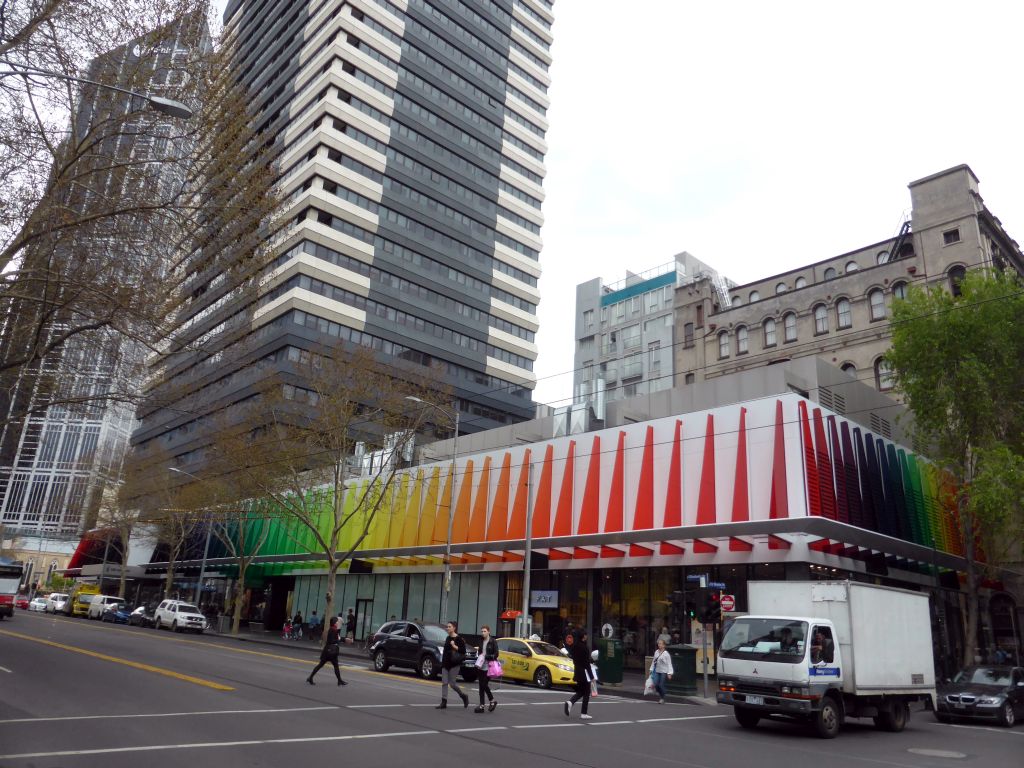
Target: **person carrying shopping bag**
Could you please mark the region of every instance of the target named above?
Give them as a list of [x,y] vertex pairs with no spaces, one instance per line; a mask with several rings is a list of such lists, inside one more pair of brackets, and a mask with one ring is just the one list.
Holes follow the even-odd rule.
[[588,713],[588,706],[592,691],[591,684],[593,678],[591,670],[591,654],[587,642],[587,635],[586,631],[575,629],[567,639],[567,646],[574,664],[574,680],[576,684],[576,690],[573,696],[563,704],[564,714],[568,717],[577,701],[582,700],[581,713],[581,719],[589,720],[593,718]]
[[[497,705],[490,687],[490,677],[501,677],[501,666],[498,661],[499,652],[496,640],[491,637],[489,625],[482,625],[480,632],[482,639],[482,644],[478,649],[478,658],[477,663],[478,671],[477,678],[479,686],[479,705],[475,708],[474,713],[482,713],[486,711],[493,712]],[[490,703],[485,711],[485,695]]]
[[441,703],[434,708],[439,709],[447,709],[447,695],[449,685],[463,701],[464,707],[468,707],[469,697],[460,688],[457,683],[457,678],[466,655],[466,642],[457,632],[457,621],[449,621],[446,626],[448,634],[442,653],[442,670],[441,674],[442,688],[442,696]]
[[657,649],[654,654],[650,672],[650,681],[659,698],[659,704],[664,704],[667,693],[667,680],[670,680],[674,671],[671,658],[667,650],[665,639],[658,638]]
[[321,652],[320,661],[307,678],[307,682],[311,685],[315,685],[313,677],[327,662],[332,664],[339,687],[348,684],[342,679],[338,663],[338,658],[340,650],[340,633],[337,617],[332,617],[328,631],[326,642]]

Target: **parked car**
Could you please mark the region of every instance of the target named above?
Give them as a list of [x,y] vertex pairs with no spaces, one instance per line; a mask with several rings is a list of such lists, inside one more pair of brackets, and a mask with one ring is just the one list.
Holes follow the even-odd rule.
[[206,628],[207,624],[204,616],[195,605],[177,600],[164,600],[158,606],[155,612],[154,625],[156,629],[169,628],[176,632],[187,631],[194,631],[201,634]]
[[102,619],[103,614],[108,608],[119,605],[122,606],[126,604],[123,598],[104,595],[94,595],[90,603],[86,613],[86,618],[94,620]]
[[[367,640],[367,649],[375,670],[385,673],[391,666],[415,669],[420,678],[431,679],[440,674],[443,646],[448,637],[445,627],[436,623],[404,621],[387,622]],[[467,653],[460,670],[460,676],[469,683],[475,681],[478,671],[475,666],[476,652],[472,635],[467,640]]]
[[1005,727],[1012,727],[1019,718],[1024,718],[1024,667],[998,666],[975,666],[964,669],[951,681],[939,685],[935,716],[941,723],[960,718],[969,719],[992,720]]
[[37,597],[30,601],[28,608],[29,612],[46,612],[47,599],[42,597]]
[[28,595],[18,594],[15,598],[15,607],[20,609],[27,610],[30,602]]
[[75,585],[71,592],[70,597],[64,608],[64,613],[74,617],[86,617],[93,598],[100,594],[100,589],[98,584],[85,583],[80,583]]
[[128,624],[131,613],[131,610],[126,602],[122,601],[121,602],[108,604],[105,610],[101,613],[100,618],[101,622],[107,622],[124,624]]
[[503,667],[503,680],[520,681],[530,681],[542,688],[550,688],[554,685],[569,685],[574,683],[574,663],[555,646],[546,642],[521,638],[499,638],[497,642],[500,660]]
[[130,614],[128,623],[133,626],[150,627],[154,626],[155,618],[155,609],[151,606],[147,605],[137,606]]
[[64,613],[69,599],[69,594],[54,592],[49,595],[46,599],[46,605],[45,612],[50,613]]

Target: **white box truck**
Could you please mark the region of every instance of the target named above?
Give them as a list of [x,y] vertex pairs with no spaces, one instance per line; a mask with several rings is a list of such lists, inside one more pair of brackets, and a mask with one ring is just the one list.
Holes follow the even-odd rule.
[[909,702],[926,701],[934,708],[935,682],[929,601],[927,594],[849,581],[817,582],[766,581],[748,583],[749,613],[732,621],[727,627],[717,655],[718,703],[733,705],[735,717],[743,728],[754,728],[761,718],[775,715],[809,721],[822,738],[835,738],[846,717],[872,717],[878,728],[901,732],[909,719]]

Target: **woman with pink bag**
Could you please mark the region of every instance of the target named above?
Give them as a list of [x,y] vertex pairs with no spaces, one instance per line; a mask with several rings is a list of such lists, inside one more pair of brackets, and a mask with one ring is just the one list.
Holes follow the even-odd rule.
[[479,706],[475,708],[474,713],[485,713],[485,694],[489,702],[486,711],[493,712],[497,705],[489,685],[491,677],[500,677],[502,673],[499,657],[499,652],[496,640],[491,637],[489,626],[485,625],[479,630],[483,641],[481,647],[477,649],[478,653],[478,660],[482,659],[482,664],[478,661]]

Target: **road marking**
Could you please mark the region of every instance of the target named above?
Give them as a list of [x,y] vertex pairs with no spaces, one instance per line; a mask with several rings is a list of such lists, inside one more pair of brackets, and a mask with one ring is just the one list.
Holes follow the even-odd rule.
[[2,671],[8,673],[13,674],[12,670],[9,669],[5,667],[0,666],[0,671]]
[[89,755],[189,749],[198,749],[278,744],[306,743],[426,735],[441,734],[436,730],[413,731],[316,737],[237,741],[155,745],[145,746],[47,752],[0,755],[0,760],[29,759],[40,758],[82,756]]
[[973,731],[985,731],[1007,735],[1024,736],[1024,732],[1018,730],[972,725],[949,723],[940,723],[934,722],[930,724],[938,727],[953,728],[961,728]]
[[185,712],[163,713],[143,713],[100,715],[40,717],[0,720],[0,725],[5,724],[89,720],[176,717],[219,715],[254,714],[281,713],[332,710],[342,709],[340,706],[319,706],[313,707],[244,710],[228,710]]
[[636,720],[635,722],[640,723],[669,722],[688,721],[695,720],[726,718],[726,715],[707,715],[705,716],[692,716],[676,717],[641,719]]
[[395,703],[397,704],[376,704],[354,705],[347,705],[347,708],[352,709],[377,708],[387,708],[402,707],[406,705]]
[[582,726],[584,723],[547,723],[543,724],[519,725],[510,726],[511,728],[518,729],[543,728],[568,727],[573,727]]
[[221,691],[234,691],[233,687],[177,672],[89,650],[5,630],[0,630],[0,634],[41,644],[111,662],[172,678]]
[[448,729],[443,732],[447,733],[466,733],[488,731],[507,730],[507,726],[493,726],[489,727],[464,728],[460,729]]
[[597,725],[609,725],[630,724],[634,724],[639,721],[627,720],[622,720],[618,721],[608,721],[590,722],[586,724],[592,726]]

